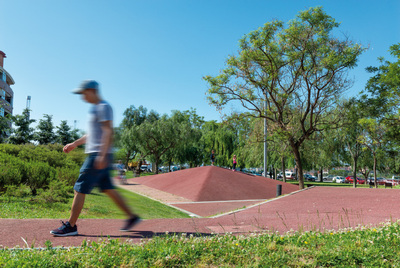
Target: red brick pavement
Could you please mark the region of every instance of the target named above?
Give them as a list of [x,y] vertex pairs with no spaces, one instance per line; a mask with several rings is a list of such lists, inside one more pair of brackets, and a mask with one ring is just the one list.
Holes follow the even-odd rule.
[[54,246],[80,246],[84,240],[93,241],[110,238],[115,239],[128,240],[135,242],[167,232],[190,233],[196,233],[207,235],[214,233],[241,233],[271,231],[278,231],[282,233],[292,230],[335,230],[363,225],[375,226],[389,220],[396,221],[400,219],[399,198],[400,191],[396,189],[381,189],[318,187],[314,187],[272,200],[238,212],[213,218],[171,219],[164,219],[146,220],[139,224],[132,232],[124,233],[118,231],[123,222],[119,220],[105,219],[79,219],[78,224],[79,236],[61,238],[53,236],[48,232],[58,226],[60,221],[52,219],[26,219],[22,220],[8,219],[0,219],[0,247],[43,247],[47,240],[51,241]]

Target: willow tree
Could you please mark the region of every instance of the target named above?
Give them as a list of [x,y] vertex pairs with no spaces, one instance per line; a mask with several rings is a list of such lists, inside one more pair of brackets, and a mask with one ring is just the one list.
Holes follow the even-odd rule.
[[240,41],[240,49],[237,55],[230,56],[226,61],[226,68],[222,70],[220,75],[203,77],[209,84],[208,95],[210,102],[220,108],[233,101],[238,101],[245,109],[255,113],[261,118],[265,118],[279,126],[279,132],[288,142],[294,155],[299,174],[299,188],[304,188],[303,172],[299,150],[303,142],[315,132],[321,131],[335,125],[340,118],[331,114],[336,107],[343,92],[351,87],[352,81],[348,77],[348,70],[356,65],[358,56],[364,51],[361,45],[354,43],[346,37],[340,39],[332,35],[334,30],[339,27],[339,23],[325,13],[321,7],[316,7],[299,13],[296,17],[285,25],[282,21],[275,20],[267,23],[262,27],[244,36]]

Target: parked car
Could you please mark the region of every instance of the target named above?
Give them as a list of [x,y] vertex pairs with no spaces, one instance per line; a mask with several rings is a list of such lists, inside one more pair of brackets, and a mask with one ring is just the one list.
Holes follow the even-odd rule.
[[317,179],[313,176],[309,174],[304,174],[304,178],[306,181],[310,181],[315,182],[316,180]]
[[142,172],[151,172],[151,167],[147,165],[142,165],[140,168]]
[[341,183],[345,183],[346,180],[345,177],[338,176],[334,176],[332,180],[332,182]]
[[286,179],[295,179],[295,173],[290,171],[286,171],[285,173]]
[[323,176],[323,181],[332,181],[334,176],[332,175],[326,175],[328,176]]
[[[378,177],[377,180],[377,184],[380,185],[385,185],[386,179],[381,177]],[[371,178],[368,178],[367,182],[368,184],[373,183],[374,185],[374,177],[369,177]]]
[[[345,178],[345,183],[353,183],[353,176],[349,176]],[[356,179],[356,183],[359,184],[365,184],[365,180],[358,177]]]

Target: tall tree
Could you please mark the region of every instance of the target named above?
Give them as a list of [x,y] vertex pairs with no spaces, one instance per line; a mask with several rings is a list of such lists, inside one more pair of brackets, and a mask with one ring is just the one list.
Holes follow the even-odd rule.
[[180,135],[179,142],[164,155],[166,161],[170,165],[173,161],[179,163],[188,163],[190,167],[193,167],[202,164],[201,146],[200,142],[201,136],[201,128],[204,122],[203,118],[197,115],[195,109],[191,109],[183,112],[179,111],[173,111],[170,119],[174,122],[174,125]]
[[338,136],[341,142],[342,140],[344,147],[342,153],[344,161],[350,160],[352,165],[353,171],[353,186],[355,189],[357,185],[356,182],[359,159],[363,153],[362,149],[362,145],[359,138],[363,131],[363,127],[359,124],[359,120],[364,117],[364,113],[362,107],[357,99],[351,98],[345,106],[344,112],[344,117],[345,122],[344,126]]
[[371,118],[363,118],[358,121],[363,128],[363,132],[358,138],[359,142],[367,149],[372,153],[373,157],[373,164],[374,184],[377,189],[377,173],[376,175],[377,167],[377,163],[379,156],[383,154],[384,149],[385,145],[385,135],[386,131],[383,122],[379,122],[378,120]]
[[35,140],[40,144],[51,144],[55,142],[56,141],[56,137],[54,133],[54,126],[52,120],[52,116],[47,114],[44,114],[44,119],[40,119],[38,124],[36,128],[37,130],[35,133]]
[[21,115],[18,115],[12,116],[12,120],[16,128],[12,130],[12,134],[9,138],[10,143],[15,144],[23,144],[30,143],[34,138],[34,129],[30,125],[36,121],[36,120],[30,118],[29,113],[30,115],[30,111],[27,107],[26,109],[24,109]]
[[73,132],[72,134],[71,128],[67,123],[67,121],[66,120],[62,120],[59,126],[57,126],[56,135],[57,136],[56,139],[57,142],[64,145],[70,143],[74,141]]
[[[136,107],[132,105],[124,111],[124,117],[119,127],[116,131],[115,144],[118,148],[122,149],[125,155],[125,165],[127,166],[129,161],[134,159],[138,155],[139,151],[137,140],[137,135],[138,126],[145,122],[148,116],[147,109],[142,106]],[[157,115],[149,115],[153,118],[158,117],[158,113]],[[155,114],[155,112],[151,110],[150,114]],[[140,172],[140,170],[137,171]]]
[[220,109],[230,101],[239,101],[244,108],[257,113],[258,117],[265,118],[279,126],[282,134],[288,142],[294,155],[299,173],[299,187],[304,189],[304,183],[300,148],[303,142],[315,132],[322,131],[336,125],[340,118],[330,116],[339,102],[339,98],[352,84],[347,75],[349,68],[356,66],[357,58],[364,50],[359,44],[355,44],[348,39],[342,40],[333,36],[332,31],[340,25],[319,7],[315,7],[299,13],[294,20],[288,21],[288,27],[284,29],[284,23],[277,20],[267,23],[263,27],[244,36],[240,41],[240,50],[239,55],[229,57],[226,62],[227,68],[223,70],[221,74],[215,77],[209,76],[203,77],[209,84],[209,101]]
[[231,158],[233,153],[235,149],[235,134],[226,123],[219,123],[215,121],[208,121],[203,125],[202,132],[202,136],[201,141],[203,145],[203,160],[205,164],[209,164],[211,161],[210,156],[213,149],[215,153],[215,164],[219,166],[232,166]]
[[386,60],[382,57],[378,58],[380,66],[376,67],[368,67],[367,71],[374,75],[368,81],[365,90],[361,96],[363,107],[368,113],[366,117],[359,122],[364,126],[365,132],[360,137],[360,141],[370,150],[374,157],[374,176],[376,179],[376,169],[378,153],[383,154],[383,148],[387,152],[386,148],[390,148],[391,154],[399,149],[400,145],[400,141],[398,138],[400,134],[400,113],[399,109],[400,101],[400,43],[390,46],[389,52],[396,59],[393,62]]
[[[371,66],[366,68],[366,71],[374,75],[368,79],[366,87],[362,93],[361,98],[365,105],[365,109],[369,109],[369,114],[376,117],[388,117],[388,115],[398,113],[398,107],[400,103],[400,43],[390,46],[389,52],[396,60],[392,62],[386,60],[382,57],[377,58],[381,66],[375,67]],[[399,121],[398,117],[395,118]]]
[[9,116],[0,116],[0,143],[5,143],[9,136],[11,132],[11,126],[12,118]]
[[176,146],[182,136],[180,135],[179,128],[175,127],[173,121],[165,115],[158,120],[154,121],[146,121],[140,125],[136,127],[136,139],[137,145],[144,158],[145,157],[150,157],[153,161],[153,169],[157,175],[158,173],[158,168],[161,158],[167,151]]

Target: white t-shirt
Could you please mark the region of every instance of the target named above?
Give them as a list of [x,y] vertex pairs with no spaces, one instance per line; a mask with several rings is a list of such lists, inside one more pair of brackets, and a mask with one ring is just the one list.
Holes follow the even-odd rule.
[[[86,142],[85,153],[89,154],[92,153],[96,153],[100,152],[102,144],[102,134],[101,123],[107,121],[113,121],[113,112],[111,106],[107,102],[102,100],[99,104],[93,105],[89,111],[88,129],[86,138]],[[110,153],[112,152],[112,148],[110,145],[109,152]]]

